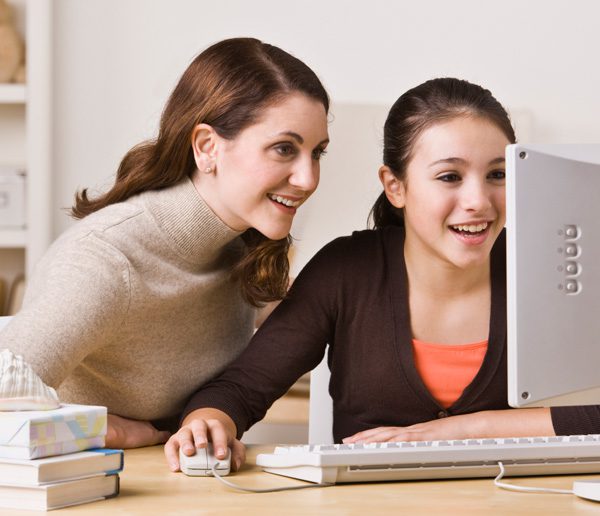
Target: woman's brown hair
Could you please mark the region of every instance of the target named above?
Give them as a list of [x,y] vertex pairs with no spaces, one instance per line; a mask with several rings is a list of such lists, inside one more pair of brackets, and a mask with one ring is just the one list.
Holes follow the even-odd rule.
[[[495,99],[490,91],[480,86],[467,81],[454,78],[437,78],[425,82],[409,90],[399,97],[390,110],[384,125],[384,139],[383,162],[399,180],[404,181],[415,143],[424,130],[436,123],[450,120],[460,116],[474,116],[487,119],[496,125],[504,134],[511,144],[516,142],[515,134],[509,116],[501,104]],[[403,210],[394,207],[383,192],[376,201],[369,215],[375,228],[391,225],[404,225]]]
[[[76,194],[71,214],[76,218],[82,218],[106,206],[123,201],[141,192],[165,188],[177,183],[193,173],[196,167],[190,137],[196,125],[202,123],[210,124],[221,137],[231,139],[256,121],[264,109],[278,102],[291,93],[300,92],[323,104],[327,113],[329,108],[328,94],[316,75],[306,64],[279,48],[252,38],[233,38],[216,43],[197,56],[185,71],[172,93],[162,113],[157,137],[133,147],[125,156],[118,167],[115,183],[109,191],[90,200],[85,189]],[[284,297],[287,289],[289,268],[287,254],[291,241],[291,236],[276,241],[270,240],[253,228],[246,231],[242,236],[249,250],[236,266],[234,273],[241,281],[242,292],[246,300],[255,306]]]

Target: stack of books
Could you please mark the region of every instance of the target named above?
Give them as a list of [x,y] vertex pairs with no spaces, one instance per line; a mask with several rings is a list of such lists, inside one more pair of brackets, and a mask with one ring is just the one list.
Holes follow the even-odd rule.
[[0,508],[48,510],[114,497],[119,493],[119,473],[123,468],[123,450],[112,450],[103,448],[107,424],[107,412],[105,407],[80,405],[63,405],[56,410],[36,411],[0,412]]

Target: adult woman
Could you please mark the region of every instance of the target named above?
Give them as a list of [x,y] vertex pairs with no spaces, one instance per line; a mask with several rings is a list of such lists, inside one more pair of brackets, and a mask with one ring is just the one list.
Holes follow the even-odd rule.
[[[330,391],[334,401],[334,436],[337,442],[450,439],[474,436],[551,435],[555,433],[584,433],[588,427],[600,428],[598,408],[510,410],[506,398],[506,312],[504,226],[505,215],[504,148],[516,139],[507,114],[488,90],[458,79],[434,79],[403,94],[391,109],[384,128],[384,164],[378,172],[385,190],[372,209],[375,229],[335,240],[319,252],[297,278],[289,294],[255,336],[247,349],[223,374],[204,387],[189,402],[182,428],[164,447],[171,469],[178,469],[177,450],[180,446],[187,455],[211,437],[218,457],[252,424],[260,418],[274,399],[283,394],[294,379],[319,363],[329,343]],[[234,445],[233,462],[239,464],[243,457]]]
[[23,357],[47,384],[57,388],[62,401],[106,405],[110,412],[108,446],[132,447],[163,442],[169,434],[159,431],[149,422],[176,417],[190,394],[240,353],[254,331],[255,307],[282,297],[287,289],[289,232],[294,213],[318,185],[319,159],[327,144],[328,96],[318,78],[304,63],[278,48],[247,37],[221,41],[201,53],[184,72],[163,111],[157,139],[134,147],[121,162],[113,188],[91,201],[84,191],[78,195],[72,213],[82,220],[55,242],[31,278],[23,309],[0,336],[0,345]]

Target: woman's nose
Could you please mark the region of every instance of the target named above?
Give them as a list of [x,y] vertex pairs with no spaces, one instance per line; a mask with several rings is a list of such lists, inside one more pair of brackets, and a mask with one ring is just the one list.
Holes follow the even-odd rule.
[[288,182],[293,186],[305,192],[312,192],[317,188],[320,176],[320,170],[319,163],[312,159],[308,160],[304,160],[296,163]]

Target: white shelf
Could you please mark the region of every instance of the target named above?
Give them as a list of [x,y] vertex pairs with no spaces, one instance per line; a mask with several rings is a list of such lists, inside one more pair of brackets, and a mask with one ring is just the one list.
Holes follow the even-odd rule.
[[24,229],[6,229],[0,228],[0,248],[25,248],[27,243],[27,231]]
[[[30,275],[34,265],[46,251],[51,241],[51,194],[52,188],[51,169],[52,161],[51,144],[52,122],[52,30],[53,0],[8,0],[26,45],[27,84],[0,83],[0,163],[23,163],[27,172],[26,199],[26,229],[0,227],[0,276],[8,281],[20,274]],[[10,135],[10,140],[4,135]]]
[[0,104],[24,104],[26,100],[26,86],[22,84],[0,84]]

